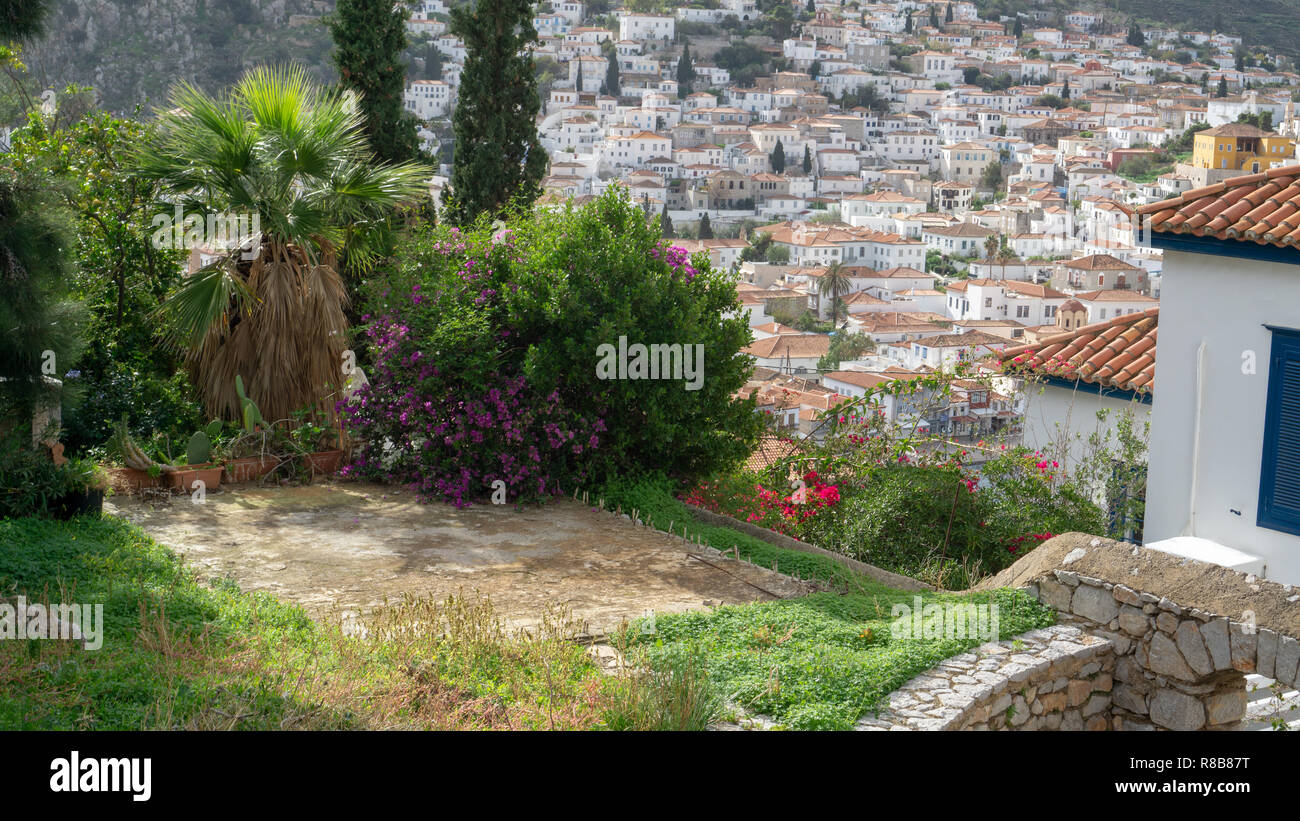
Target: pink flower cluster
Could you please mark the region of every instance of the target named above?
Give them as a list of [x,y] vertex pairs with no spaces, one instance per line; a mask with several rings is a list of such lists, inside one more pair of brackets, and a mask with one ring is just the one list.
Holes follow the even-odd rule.
[[698,273],[697,269],[690,263],[690,253],[682,247],[673,245],[665,247],[655,246],[649,251],[652,258],[664,261],[673,273],[682,273],[686,282],[691,282]]
[[802,477],[803,487],[787,494],[755,484],[751,494],[747,493],[741,498],[729,495],[721,485],[702,482],[680,498],[687,503],[718,513],[733,516],[785,535],[797,536],[801,525],[833,508],[842,499],[838,486],[824,482],[816,471],[810,471]]

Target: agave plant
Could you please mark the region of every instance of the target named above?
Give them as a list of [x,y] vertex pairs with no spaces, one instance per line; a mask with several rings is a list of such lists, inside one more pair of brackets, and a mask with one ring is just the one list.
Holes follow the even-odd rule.
[[259,230],[239,237],[207,265],[190,275],[162,307],[175,341],[186,349],[188,368],[210,414],[229,420],[239,420],[243,404],[233,387],[241,374],[248,394],[270,419],[286,418],[293,410],[309,405],[332,419],[331,393],[342,383],[341,364],[347,338],[347,292],[339,271],[340,253],[364,259],[365,249],[349,245],[399,205],[427,198],[430,169],[417,163],[385,164],[376,161],[363,136],[363,120],[355,95],[316,87],[300,67],[255,69],[246,74],[227,94],[215,98],[185,83],[173,90],[168,111],[160,112],[159,137],[139,149],[138,164],[141,174],[159,182],[168,201],[160,205],[167,214],[176,209],[201,218],[242,216]]

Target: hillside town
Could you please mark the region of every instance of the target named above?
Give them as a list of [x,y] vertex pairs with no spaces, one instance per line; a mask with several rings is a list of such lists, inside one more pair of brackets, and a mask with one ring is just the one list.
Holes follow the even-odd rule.
[[[1231,794],[1286,778],[1246,766],[1231,732],[1300,730],[1300,47],[1300,0],[1237,9],[1196,0],[891,0],[238,0],[0,1],[0,89],[0,364],[0,731],[200,731],[191,769],[233,784],[264,744],[226,756],[209,731],[314,732],[397,730],[682,732],[964,730],[1218,732],[1198,763],[1180,750],[1094,757],[1074,793],[1156,792],[1167,769],[1178,792]],[[118,792],[153,801],[150,757],[89,760],[63,742],[34,759],[33,792]],[[253,762],[424,761],[427,755],[324,756],[307,748]],[[924,766],[894,790],[924,796],[936,774]],[[166,766],[157,796],[189,796]],[[389,782],[424,785],[417,773],[374,771]],[[1003,781],[1006,758],[976,754]]]
[[[805,436],[829,402],[889,376],[925,373],[957,361],[985,361],[1004,350],[1119,317],[1158,312],[1162,255],[1139,235],[1132,209],[1239,176],[1295,163],[1300,124],[1291,101],[1300,77],[1286,58],[1243,48],[1240,36],[1139,25],[1113,10],[1041,10],[982,20],[974,3],[944,0],[852,4],[708,0],[655,11],[565,0],[539,3],[533,23],[540,37],[533,56],[543,75],[539,133],[550,160],[543,202],[589,201],[610,186],[624,186],[676,244],[740,275],[740,295],[756,340],[751,346],[759,405]],[[437,149],[453,110],[466,47],[449,33],[444,0],[424,0],[407,22],[410,37],[437,51],[441,77],[410,82],[404,104],[421,122],[426,149]],[[941,420],[913,420],[970,438],[1018,429],[1021,403],[960,395]]]

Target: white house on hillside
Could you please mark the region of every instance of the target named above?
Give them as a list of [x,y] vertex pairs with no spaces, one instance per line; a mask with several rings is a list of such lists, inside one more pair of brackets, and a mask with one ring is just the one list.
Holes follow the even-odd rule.
[[[1283,242],[1293,238],[1281,215],[1289,198],[1300,193],[1300,165],[1224,180],[1224,190],[1161,201],[1137,209],[1150,231],[1153,245],[1164,250],[1164,279],[1161,292],[1160,391],[1153,407],[1145,542],[1247,571],[1284,583],[1300,585],[1300,249]],[[1251,210],[1255,201],[1274,207]],[[1245,207],[1224,207],[1225,202],[1242,202]]]

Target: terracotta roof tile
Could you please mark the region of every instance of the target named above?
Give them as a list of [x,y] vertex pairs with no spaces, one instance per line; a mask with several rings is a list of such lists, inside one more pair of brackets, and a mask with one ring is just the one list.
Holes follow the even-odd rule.
[[1004,349],[996,354],[996,360],[1006,371],[1024,370],[1077,379],[1084,382],[1143,393],[1153,391],[1159,309],[1158,305],[1141,312],[1121,316],[1048,337],[1035,343]]
[[1187,233],[1224,239],[1234,239],[1284,247],[1300,244],[1300,164],[1227,179],[1209,186],[1190,190],[1176,197],[1142,206],[1136,209],[1151,231],[1163,233]]
[[748,457],[745,468],[752,471],[760,472],[765,470],[795,450],[795,444],[788,439],[766,433],[762,438],[753,454]]

